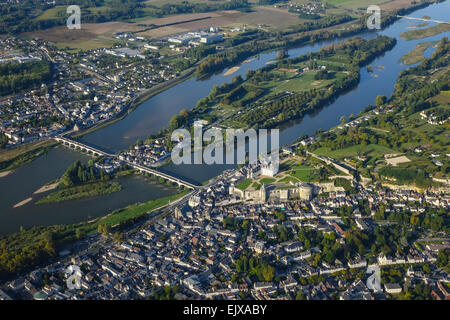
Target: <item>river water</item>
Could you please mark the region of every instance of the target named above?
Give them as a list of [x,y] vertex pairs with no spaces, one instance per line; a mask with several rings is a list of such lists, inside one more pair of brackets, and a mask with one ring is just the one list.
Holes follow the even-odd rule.
[[[11,208],[17,203],[27,198],[45,183],[59,177],[70,164],[77,160],[87,161],[88,156],[60,147],[51,150],[45,155],[37,159],[30,164],[17,169],[9,175],[0,179],[0,235],[17,231],[21,226],[44,225],[79,222],[106,214],[113,210],[135,202],[148,200],[174,193],[175,189],[151,183],[144,177],[129,177],[121,179],[123,190],[113,194],[55,204],[35,205],[34,202],[46,194],[34,195],[32,201],[18,208]],[[356,88],[342,95],[331,104],[318,111],[299,120],[283,124],[280,128],[280,145],[292,143],[303,134],[311,134],[319,128],[326,130],[338,124],[342,115],[357,114],[369,104],[373,104],[377,95],[391,95],[399,72],[408,67],[398,61],[419,42],[439,40],[444,36],[449,36],[449,32],[419,40],[407,41],[398,36],[404,31],[413,30],[408,28],[422,22],[402,19],[385,29],[361,35],[365,38],[372,38],[379,34],[397,38],[397,45],[391,50],[370,63],[374,68],[370,74],[365,67],[361,69],[361,80]],[[185,108],[190,109],[194,107],[198,100],[208,95],[214,85],[230,82],[233,77],[239,75],[244,76],[249,69],[256,70],[277,57],[277,51],[257,55],[253,61],[242,64],[237,72],[227,76],[221,73],[202,80],[191,78],[145,101],[124,119],[81,138],[84,143],[112,152],[123,150],[136,141],[158,131],[167,124],[172,116]],[[215,176],[225,169],[234,166],[224,165],[170,165],[163,166],[162,170],[192,181],[202,182]],[[430,16],[434,19],[446,21],[450,10],[450,0],[413,12],[410,17]],[[334,39],[289,50],[289,55],[292,57],[319,50],[323,46],[342,41]],[[429,57],[434,49],[428,49],[424,54]]]

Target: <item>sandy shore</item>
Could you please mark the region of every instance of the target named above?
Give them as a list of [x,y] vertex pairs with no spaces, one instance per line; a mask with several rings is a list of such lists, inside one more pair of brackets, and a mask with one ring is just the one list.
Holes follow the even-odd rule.
[[13,208],[16,208],[24,205],[32,200],[32,198],[30,197],[20,202],[13,206]]
[[37,194],[45,192],[51,190],[55,189],[59,184],[59,181],[56,182],[52,184],[43,186],[34,192],[33,194]]
[[[227,70],[223,75],[226,76],[230,75],[234,73],[240,69],[240,66],[236,66],[234,67],[233,67]],[[248,59],[242,62],[244,63],[242,64],[251,62],[257,59],[255,58],[251,58],[253,59]]]
[[241,68],[238,66],[234,66],[236,67],[233,67],[227,70],[224,74],[224,76],[227,76],[232,74],[239,70]]
[[13,170],[9,170],[9,171],[0,172],[0,178],[4,177],[8,175],[13,172]]

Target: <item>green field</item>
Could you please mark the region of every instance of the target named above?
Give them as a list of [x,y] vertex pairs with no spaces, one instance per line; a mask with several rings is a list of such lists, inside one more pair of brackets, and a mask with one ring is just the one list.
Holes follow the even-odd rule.
[[310,182],[311,180],[311,173],[315,170],[313,169],[299,169],[295,170],[295,169],[291,171],[290,172],[291,176],[303,182]]
[[109,215],[99,220],[98,223],[107,224],[105,225],[113,226],[118,224],[129,219],[137,218],[138,217],[151,212],[168,204],[173,201],[177,200],[190,192],[191,191],[187,190],[180,193],[173,195],[149,201],[144,203],[134,204],[127,207]]
[[336,150],[333,151],[323,147],[315,150],[314,153],[325,156],[338,159],[342,159],[350,157],[355,157],[359,154],[374,157],[380,157],[386,154],[399,153],[398,151],[379,145],[372,144],[364,145],[356,145],[342,149]]
[[317,72],[313,71],[311,72],[307,72],[303,74],[286,81],[274,89],[274,92],[293,91],[306,91],[315,88],[321,88],[325,87],[334,81],[336,79],[322,80],[315,80],[314,77]]
[[70,16],[66,13],[67,7],[68,6],[55,6],[55,7],[48,9],[41,14],[41,15],[36,18],[36,20],[40,21],[43,20],[50,20],[58,18],[66,17]]
[[[55,6],[55,7],[45,10],[42,14],[35,18],[36,21],[50,20],[69,17],[69,15],[66,10],[68,6]],[[111,7],[105,6],[100,6],[98,7],[82,8],[81,14],[81,18],[83,17],[83,13],[86,14],[100,14],[115,10]]]
[[270,184],[275,182],[277,180],[273,178],[264,178],[259,181],[262,184]]
[[339,6],[348,9],[366,9],[371,5],[376,5],[382,3],[391,2],[388,0],[326,0],[326,2],[330,4]]
[[60,49],[65,49],[72,53],[76,53],[80,51],[85,51],[95,49],[108,48],[112,47],[116,40],[99,36],[93,39],[76,41],[65,42],[63,41],[54,43]]
[[245,180],[241,182],[237,185],[236,184],[236,188],[241,189],[239,190],[243,190],[247,189],[252,182],[252,180],[250,179],[246,179],[248,180]]

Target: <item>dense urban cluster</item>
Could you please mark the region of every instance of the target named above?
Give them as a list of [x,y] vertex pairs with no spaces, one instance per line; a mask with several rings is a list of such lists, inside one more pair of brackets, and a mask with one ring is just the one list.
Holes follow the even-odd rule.
[[[71,54],[56,47],[51,43],[40,39],[24,40],[17,38],[8,38],[0,41],[1,54],[0,59],[0,69],[5,76],[0,75],[1,79],[0,84],[10,91],[0,99],[0,132],[4,140],[1,147],[9,147],[36,141],[72,130],[76,131],[94,126],[117,117],[129,109],[133,101],[141,92],[177,77],[180,73],[172,63],[164,61],[164,56],[148,51],[143,54],[141,50],[119,45],[115,46],[111,49],[90,50],[83,53]],[[13,79],[11,73],[17,65],[25,70],[23,77],[18,80]],[[46,63],[48,74],[42,72],[44,66],[38,65],[40,73],[35,76],[31,69],[35,63]],[[13,86],[9,90],[7,85]]]
[[[450,247],[447,237],[436,238],[443,225],[413,231],[400,221],[378,220],[380,214],[419,214],[425,211],[438,213],[447,208],[450,201],[449,195],[434,193],[421,193],[409,190],[392,190],[356,185],[358,192],[351,195],[343,191],[330,192],[327,197],[317,196],[310,201],[290,199],[284,202],[274,195],[264,200],[244,201],[231,192],[230,187],[245,178],[250,168],[243,167],[236,170],[228,170],[205,187],[194,192],[170,209],[173,214],[141,228],[116,241],[96,233],[84,241],[89,248],[71,255],[69,251],[59,253],[63,257],[60,262],[32,272],[7,284],[2,291],[2,297],[45,299],[118,299],[167,297],[181,299],[191,298],[236,299],[384,299],[393,294],[411,294],[416,286],[436,299],[449,299],[448,274],[436,267],[441,254]],[[80,266],[83,273],[80,290],[67,288],[65,271],[72,264]],[[377,268],[381,268],[381,286],[370,286],[368,279]]]

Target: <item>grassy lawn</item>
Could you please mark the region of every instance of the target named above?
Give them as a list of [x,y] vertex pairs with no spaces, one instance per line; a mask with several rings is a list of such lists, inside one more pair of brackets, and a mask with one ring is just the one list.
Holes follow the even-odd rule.
[[109,38],[101,37],[100,36],[95,38],[86,40],[75,41],[65,42],[59,42],[55,43],[56,47],[70,51],[71,53],[75,53],[81,51],[85,51],[94,49],[109,48],[113,46],[115,40]]
[[277,180],[273,178],[264,178],[259,181],[262,184],[270,184],[275,182]]
[[287,183],[291,182],[296,183],[300,182],[300,180],[291,176],[287,176],[283,178],[278,181],[278,182]]
[[291,171],[290,170],[290,175],[295,178],[303,182],[310,182],[311,180],[311,174],[315,169],[311,168],[313,169],[295,169]]
[[322,88],[327,86],[334,82],[337,79],[344,77],[345,75],[344,73],[338,72],[335,74],[335,78],[331,79],[323,80],[315,80],[314,77],[317,72],[315,71],[311,71],[302,74],[298,76],[294,77],[289,80],[285,81],[280,85],[278,87],[274,88],[274,92],[293,91],[306,91],[315,88]]
[[261,186],[259,183],[255,182],[252,184],[252,188],[256,190],[259,190]]
[[400,152],[380,145],[370,144],[365,146],[361,145],[357,145],[349,147],[342,149],[332,151],[327,148],[319,148],[313,152],[319,155],[328,156],[332,158],[341,159],[358,156],[358,152],[363,155],[374,157],[380,157],[385,154],[398,153]]
[[237,185],[236,186],[238,189],[243,190],[247,189],[252,182],[252,180],[250,179],[248,179],[243,181]]
[[101,223],[111,226],[118,224],[126,220],[138,217],[145,214],[149,213],[172,202],[182,197],[191,191],[187,190],[180,193],[173,195],[153,200],[143,203],[134,204],[127,207],[109,215],[99,220],[95,228]]

